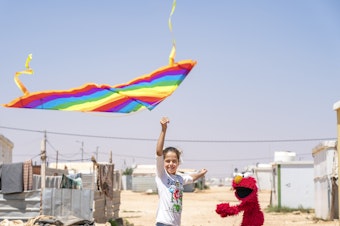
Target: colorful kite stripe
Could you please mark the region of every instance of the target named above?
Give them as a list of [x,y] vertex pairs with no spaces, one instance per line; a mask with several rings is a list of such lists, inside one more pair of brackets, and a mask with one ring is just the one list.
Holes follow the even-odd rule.
[[135,112],[143,109],[147,109],[151,110],[157,106],[162,101],[173,93],[186,77],[195,65],[197,61],[189,60],[185,60],[161,68],[149,74],[137,78],[127,83],[113,86],[105,85],[98,85],[93,83],[89,83],[77,88],[66,90],[54,90],[31,93],[29,93],[16,99],[9,103],[4,105],[5,107],[20,108],[41,109],[88,112],[109,112],[126,113]]

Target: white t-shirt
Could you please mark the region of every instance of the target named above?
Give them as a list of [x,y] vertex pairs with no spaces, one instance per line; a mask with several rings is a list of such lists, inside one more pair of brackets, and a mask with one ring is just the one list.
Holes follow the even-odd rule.
[[181,218],[183,195],[183,185],[193,182],[193,178],[189,175],[183,176],[183,177],[177,174],[175,175],[171,175],[167,173],[164,167],[164,163],[163,156],[156,156],[156,163],[157,168],[156,173],[156,178],[155,178],[157,186],[159,199],[159,203],[157,213],[156,222],[174,226],[180,226],[181,222]]

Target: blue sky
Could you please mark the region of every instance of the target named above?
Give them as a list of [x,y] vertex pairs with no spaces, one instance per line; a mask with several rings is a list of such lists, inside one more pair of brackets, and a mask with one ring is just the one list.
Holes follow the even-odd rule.
[[26,56],[33,53],[32,67],[35,75],[22,75],[21,80],[30,92],[74,88],[89,82],[116,85],[148,73],[167,64],[173,36],[177,45],[177,60],[194,59],[198,63],[175,93],[154,109],[126,115],[1,108],[0,113],[0,132],[14,143],[13,162],[31,159],[39,164],[40,143],[44,135],[43,131],[47,131],[47,153],[50,162],[55,162],[57,150],[60,160],[81,160],[81,142],[84,142],[84,159],[88,159],[98,150],[98,161],[107,161],[111,150],[117,170],[135,164],[153,164],[156,141],[160,130],[159,119],[163,116],[169,116],[170,122],[166,144],[181,148],[184,152],[182,168],[208,168],[208,177],[227,177],[235,167],[241,169],[250,164],[273,162],[274,151],[294,151],[300,160],[312,160],[312,149],[324,139],[337,137],[336,124],[336,114],[332,105],[340,100],[339,84],[340,54],[340,2],[335,0],[268,1],[233,1],[225,0],[207,1],[177,0],[177,7],[173,16],[173,33],[169,32],[168,23],[172,0],[124,1],[16,1],[2,0],[0,4],[0,103],[4,105],[22,94],[13,81],[15,71],[23,70]]

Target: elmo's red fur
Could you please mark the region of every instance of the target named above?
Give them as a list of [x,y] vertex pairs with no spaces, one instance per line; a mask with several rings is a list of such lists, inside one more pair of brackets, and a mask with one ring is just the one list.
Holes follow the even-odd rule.
[[241,226],[262,226],[264,222],[264,217],[263,213],[260,208],[258,201],[256,181],[253,177],[248,177],[236,176],[233,181],[232,186],[235,191],[235,196],[241,201],[240,205],[232,206],[228,203],[222,203],[217,205],[216,209],[216,213],[220,215],[221,217],[225,217],[235,215],[243,211],[243,218]]

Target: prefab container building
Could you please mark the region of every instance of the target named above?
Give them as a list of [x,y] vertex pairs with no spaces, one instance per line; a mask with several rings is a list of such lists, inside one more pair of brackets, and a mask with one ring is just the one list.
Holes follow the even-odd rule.
[[156,165],[137,165],[137,167],[133,170],[132,177],[132,191],[137,192],[144,192],[148,191],[149,192],[155,193],[157,192],[157,188],[155,180],[156,172]]
[[[149,192],[156,193],[158,192],[156,183],[155,179],[156,173],[156,165],[137,165],[137,167],[133,169],[132,178],[132,191],[137,192]],[[195,183],[190,183],[192,184],[188,184],[184,185],[184,192],[193,192],[195,189]],[[178,174],[189,174],[196,173],[197,171],[193,169],[178,169]],[[200,178],[200,179],[195,182],[197,183],[201,183],[201,185],[202,189],[203,189],[205,182],[204,178]]]
[[254,169],[254,176],[256,179],[258,188],[261,192],[261,190],[269,190],[271,189],[272,179],[272,170],[273,172],[272,165],[270,164],[257,164],[257,165]]
[[273,162],[273,181],[271,193],[271,206],[294,208],[314,208],[314,194],[313,171],[313,161],[307,161],[305,162],[301,161],[292,161],[288,162]]
[[313,150],[312,153],[314,160],[314,178],[315,198],[314,196],[315,204],[315,217],[321,219],[328,220],[339,219],[338,192],[337,179],[338,181],[338,158],[336,146],[337,145],[335,140],[331,141],[325,141],[316,146]]

